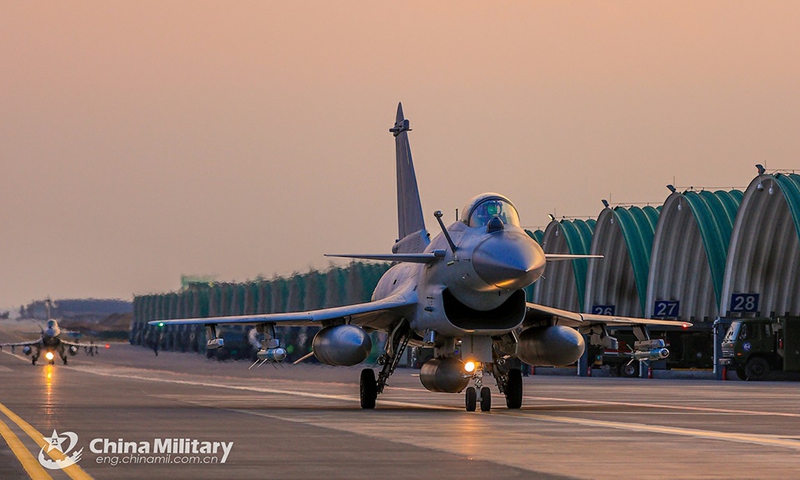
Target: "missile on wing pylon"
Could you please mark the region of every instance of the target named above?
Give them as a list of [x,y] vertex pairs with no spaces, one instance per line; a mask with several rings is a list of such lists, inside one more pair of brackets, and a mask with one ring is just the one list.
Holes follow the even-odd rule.
[[669,355],[669,350],[665,348],[656,348],[656,349],[640,351],[634,351],[633,356],[634,360],[643,360],[656,361],[666,359]]
[[632,355],[634,359],[642,361],[646,360],[655,361],[666,359],[669,355],[669,350],[665,346],[665,341],[662,339],[649,339],[651,340],[637,341],[634,344],[634,351]]
[[257,352],[257,358],[260,360],[267,361],[280,362],[284,360],[287,356],[287,352],[283,347],[273,348],[263,349]]

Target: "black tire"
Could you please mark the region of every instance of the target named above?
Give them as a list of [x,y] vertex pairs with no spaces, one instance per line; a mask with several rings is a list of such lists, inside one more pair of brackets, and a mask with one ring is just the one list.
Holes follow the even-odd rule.
[[482,387],[481,390],[481,396],[480,407],[482,412],[486,412],[490,411],[491,407],[491,391],[489,387]]
[[63,363],[65,365],[67,365],[68,361],[67,357],[62,357]]
[[511,369],[508,374],[508,383],[506,387],[506,400],[507,408],[512,409],[521,409],[523,393],[522,374],[520,369]]
[[619,372],[620,376],[628,378],[639,377],[639,361],[635,361],[631,363],[623,363],[619,365]]
[[760,381],[766,379],[770,372],[770,366],[768,361],[760,356],[749,359],[745,367],[745,374],[748,381]]
[[476,391],[474,387],[467,387],[465,395],[465,401],[466,411],[470,412],[474,412],[476,410],[477,402],[477,395]]
[[747,375],[744,367],[737,367],[736,366],[735,371],[737,375],[740,380],[747,380]]
[[377,393],[377,384],[374,371],[371,369],[363,369],[360,378],[360,404],[362,409],[374,409],[376,405]]
[[36,366],[34,365],[36,365],[37,357],[33,357],[32,360],[32,365]]

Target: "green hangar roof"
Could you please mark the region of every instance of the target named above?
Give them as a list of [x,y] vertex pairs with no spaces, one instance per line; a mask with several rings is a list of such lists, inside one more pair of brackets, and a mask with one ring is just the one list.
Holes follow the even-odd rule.
[[618,207],[603,209],[598,218],[592,244],[591,253],[604,255],[603,259],[590,262],[587,275],[587,288],[585,296],[585,311],[620,315],[641,317],[644,311],[652,242],[661,207],[656,208],[649,206],[643,207]]
[[[535,283],[533,298],[536,302],[555,307],[577,311],[583,311],[583,305],[588,265],[588,259],[578,259],[580,260],[547,262],[544,277]],[[552,221],[547,227],[540,243],[546,253],[577,254],[588,254],[591,248],[592,238],[596,220],[564,220],[558,221]]]
[[737,190],[727,191],[690,191],[671,194],[664,203],[654,237],[645,308],[645,317],[666,317],[687,320],[713,320],[718,314],[726,261],[731,234],[743,193]]
[[781,315],[800,315],[800,292],[797,287],[800,276],[800,174],[762,174],[753,179],[744,194],[732,233],[720,303],[720,312],[727,316]]

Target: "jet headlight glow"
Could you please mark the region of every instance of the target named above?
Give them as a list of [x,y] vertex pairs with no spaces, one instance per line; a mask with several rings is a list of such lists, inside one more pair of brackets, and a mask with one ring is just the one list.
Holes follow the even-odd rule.
[[471,373],[475,370],[476,366],[475,362],[471,361],[467,361],[464,365],[464,369],[466,372]]
[[49,361],[53,360],[54,359],[54,355],[52,352],[48,351],[45,355],[45,358]]

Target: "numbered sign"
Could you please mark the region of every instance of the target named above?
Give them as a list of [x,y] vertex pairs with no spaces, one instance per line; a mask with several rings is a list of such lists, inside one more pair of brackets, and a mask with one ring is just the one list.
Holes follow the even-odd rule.
[[731,297],[730,311],[738,313],[754,313],[759,311],[759,294],[751,293],[733,293]]
[[615,315],[615,305],[594,305],[592,308],[592,314],[612,316]]
[[678,318],[680,311],[680,301],[664,300],[655,301],[653,317],[670,318]]

